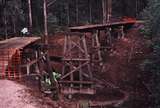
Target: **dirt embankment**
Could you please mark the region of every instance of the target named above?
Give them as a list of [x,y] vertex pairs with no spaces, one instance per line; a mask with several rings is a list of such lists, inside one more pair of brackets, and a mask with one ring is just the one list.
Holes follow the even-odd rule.
[[[136,96],[146,98],[146,94],[148,94],[148,91],[143,82],[147,79],[145,73],[144,75],[140,68],[140,65],[143,61],[148,55],[151,51],[151,49],[149,47],[150,41],[144,39],[143,35],[139,33],[139,32],[136,28],[128,30],[128,31],[125,37],[126,38],[118,39],[114,40],[111,47],[111,50],[107,51],[106,51],[102,54],[105,62],[105,67],[102,73],[96,73],[96,77],[97,76],[100,78],[113,83],[119,86],[125,90],[126,90]],[[65,34],[57,34],[54,36],[50,37],[50,41],[48,42],[54,46],[55,46],[51,51],[50,49],[50,54],[56,56],[61,56],[63,55],[64,35]],[[62,66],[62,64],[54,62],[54,67],[60,72],[61,72]],[[88,45],[92,44],[89,42],[91,41],[90,34],[89,33],[87,39]],[[108,92],[104,90],[103,93]],[[89,50],[91,46],[88,46]]]
[[[105,51],[103,51],[102,55],[105,62],[105,68],[103,71],[103,73],[95,73],[97,74],[101,77],[105,79],[109,80],[115,83],[117,83],[122,82],[128,80],[136,80],[137,76],[138,76],[141,74],[140,65],[150,52],[150,50],[148,46],[146,45],[149,45],[149,42],[143,38],[143,35],[139,33],[140,32],[136,29],[130,29],[126,35],[125,38],[121,39],[117,39],[113,41],[111,48],[111,50]],[[64,38],[65,34],[63,33],[59,33],[52,36],[50,36],[49,42],[52,46],[52,47],[49,51],[50,55],[53,56],[58,56],[62,57],[63,56]],[[53,66],[60,72],[61,72],[62,66],[62,64],[60,63],[54,62]],[[89,52],[90,52],[91,46],[91,41],[90,34],[88,34],[87,39],[87,43]],[[104,39],[99,39],[102,40],[101,44],[103,44]]]
[[[0,86],[1,84],[0,91],[0,108],[66,108],[61,101],[62,104],[61,104],[57,102],[52,101],[51,99],[42,95],[43,94],[37,91],[34,90],[36,89],[32,89],[30,88],[13,81],[5,80],[0,80]],[[65,107],[60,107],[63,106]]]

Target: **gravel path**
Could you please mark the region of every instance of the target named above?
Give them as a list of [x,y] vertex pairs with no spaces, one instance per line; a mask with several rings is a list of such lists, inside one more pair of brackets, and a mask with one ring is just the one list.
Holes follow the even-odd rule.
[[[49,106],[45,105],[44,106],[43,100],[39,98],[35,97],[31,94],[28,91],[27,93],[28,88],[25,86],[12,81],[6,80],[0,80],[0,108],[43,108],[41,107],[46,108],[50,108]],[[43,106],[41,103],[40,105],[40,100],[43,104]]]

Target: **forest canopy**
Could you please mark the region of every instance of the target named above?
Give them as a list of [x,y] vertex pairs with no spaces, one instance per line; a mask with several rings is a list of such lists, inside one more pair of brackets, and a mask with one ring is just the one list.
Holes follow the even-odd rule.
[[[48,22],[49,32],[54,31],[57,27],[64,26],[69,26],[82,25],[92,23],[92,24],[97,23],[102,23],[103,16],[102,9],[102,1],[100,0],[46,0],[47,2],[47,6]],[[17,34],[24,27],[28,27],[29,25],[29,17],[28,0],[0,0],[0,20],[2,21],[0,24],[0,30],[2,35],[7,34]],[[146,4],[146,0],[134,0],[136,1],[130,0],[113,0],[112,3],[112,17],[123,17],[121,16],[137,17],[140,12],[141,11],[142,11]],[[43,32],[43,0],[31,0],[31,4],[33,23],[33,32]]]

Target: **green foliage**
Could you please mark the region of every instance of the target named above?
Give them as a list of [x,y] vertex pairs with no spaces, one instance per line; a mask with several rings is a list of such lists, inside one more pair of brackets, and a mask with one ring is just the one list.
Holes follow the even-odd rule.
[[143,11],[142,16],[145,21],[145,29],[144,29],[146,34],[149,36],[158,36],[160,33],[160,28],[159,30],[160,26],[160,19],[159,21],[160,17],[160,10],[159,12],[160,8],[160,1],[158,0],[148,0],[148,6],[145,10],[144,8],[144,13]]
[[159,99],[160,95],[160,40],[157,39],[157,40],[152,43],[154,43],[153,46],[153,51],[150,57],[151,58],[149,58],[143,62],[143,64],[141,66],[143,71],[147,73],[146,74],[150,75],[150,80],[148,84],[148,87],[152,93],[150,96],[150,97],[153,101],[153,104],[150,106],[153,108],[159,108],[160,104],[160,97]]
[[[102,23],[102,4],[101,0],[56,0],[55,2],[48,7],[47,6],[48,22],[48,26],[51,31],[54,31],[53,25],[58,27],[58,31],[60,27],[57,26],[70,26],[83,25],[92,23],[93,24],[98,23]],[[28,14],[28,0],[3,0],[7,2],[6,8],[7,8],[8,27],[11,29],[7,31],[11,31],[13,25],[11,20],[15,20],[16,28],[17,32],[18,31],[23,28],[21,27],[28,26],[29,21]],[[124,16],[134,16],[135,14],[135,1],[133,0],[113,0],[112,7],[113,5],[113,16],[119,17]],[[33,30],[31,30],[37,33],[42,32],[43,32],[44,28],[43,21],[43,0],[32,0],[31,2],[33,22]],[[2,0],[1,1],[0,2],[0,20],[2,20],[4,15],[1,15],[3,12]],[[51,4],[50,3],[55,0],[47,0],[47,4]],[[0,24],[5,22],[3,20]],[[3,31],[5,30],[0,30],[1,31],[5,32]],[[6,27],[2,27],[2,29],[4,28]]]
[[146,34],[147,32],[147,36],[152,38],[153,40],[152,39],[153,46],[152,44],[153,51],[150,57],[146,60],[144,62],[141,66],[143,70],[144,71],[149,73],[145,73],[150,75],[150,80],[148,84],[148,86],[151,92],[150,98],[153,100],[153,104],[151,104],[151,108],[159,108],[160,106],[160,73],[160,38],[159,40],[160,32],[160,10],[160,0],[148,0],[148,6],[144,11],[142,15],[143,19],[146,21],[144,31]]

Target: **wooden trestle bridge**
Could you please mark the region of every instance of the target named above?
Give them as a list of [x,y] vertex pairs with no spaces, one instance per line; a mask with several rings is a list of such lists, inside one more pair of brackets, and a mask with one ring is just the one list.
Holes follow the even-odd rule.
[[[95,90],[94,85],[95,80],[94,76],[95,72],[102,72],[102,70],[104,66],[103,59],[102,55],[101,55],[103,50],[108,48],[110,46],[108,46],[111,42],[111,36],[112,38],[111,31],[116,30],[118,37],[123,37],[125,36],[125,32],[123,31],[127,28],[126,27],[134,25],[136,23],[143,23],[143,21],[131,20],[125,20],[127,21],[111,22],[105,24],[85,25],[86,26],[71,27],[69,28],[71,32],[71,33],[66,34],[65,39],[64,48],[63,67],[62,77],[61,78],[62,88],[68,88],[62,91],[65,91],[65,93],[72,94],[76,93],[85,94],[95,94]],[[106,46],[102,46],[100,42],[100,32],[104,32],[105,33],[104,40],[106,39],[107,41]],[[87,33],[91,33],[91,47],[90,49],[87,47],[89,43],[90,42],[86,41]],[[75,39],[71,38],[76,34],[74,33],[78,33],[81,35],[76,35],[79,37]]]
[[[96,93],[95,87],[94,86],[96,81],[95,80],[94,75],[95,71],[100,72],[102,71],[103,67],[103,59],[102,55],[101,55],[104,48],[108,48],[108,46],[101,46],[101,44],[99,40],[100,36],[100,32],[103,31],[107,40],[106,42],[111,43],[110,40],[112,30],[115,29],[117,30],[118,34],[116,34],[123,38],[125,34],[124,31],[125,27],[132,25],[136,23],[143,23],[142,21],[138,21],[135,20],[131,21],[123,21],[104,24],[89,25],[83,26],[74,27],[70,27],[70,32],[65,34],[64,50],[64,54],[62,58],[63,63],[63,67],[61,79],[60,78],[59,83],[61,87],[61,91],[65,94],[70,94],[70,95],[78,93],[79,94],[91,94],[91,95]],[[46,55],[45,51],[41,50],[38,48],[33,47],[34,43],[41,39],[38,37],[16,37],[14,38],[9,39],[2,41],[0,41],[0,78],[6,78],[10,79],[15,78],[19,78],[23,76],[24,75],[31,75],[30,70],[35,71],[31,73],[39,74],[43,71],[43,67],[40,62],[41,62],[41,59]],[[88,48],[88,44],[86,39],[88,31],[91,35],[91,45],[92,45],[90,49]],[[71,37],[76,36],[76,39],[75,39]]]

